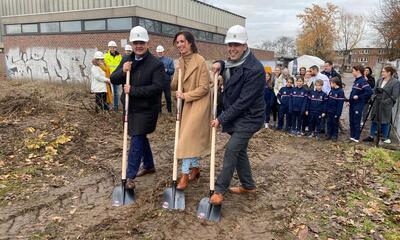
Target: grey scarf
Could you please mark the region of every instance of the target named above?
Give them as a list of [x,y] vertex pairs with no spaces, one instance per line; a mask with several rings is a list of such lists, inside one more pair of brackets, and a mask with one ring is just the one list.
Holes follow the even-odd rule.
[[224,74],[224,79],[226,82],[229,81],[229,80],[231,76],[231,68],[237,67],[242,65],[245,61],[249,55],[250,53],[250,48],[247,48],[247,49],[244,53],[239,60],[235,61],[228,60],[225,62],[225,66],[226,70]]

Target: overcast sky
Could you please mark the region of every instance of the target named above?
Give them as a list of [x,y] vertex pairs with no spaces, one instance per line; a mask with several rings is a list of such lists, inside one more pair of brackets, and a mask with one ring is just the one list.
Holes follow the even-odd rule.
[[[273,40],[281,36],[288,36],[295,37],[300,30],[300,23],[296,16],[297,14],[302,13],[306,7],[310,7],[313,3],[325,6],[327,1],[317,0],[313,1],[301,0],[223,0],[208,0],[207,2],[215,6],[232,12],[240,15],[246,17],[246,26],[248,30],[249,40],[250,45],[253,46],[264,40]],[[379,0],[331,0],[332,3],[351,12],[361,14],[369,18],[379,7]],[[373,47],[373,42],[371,40],[374,34],[372,29],[367,27],[363,43],[360,45]]]

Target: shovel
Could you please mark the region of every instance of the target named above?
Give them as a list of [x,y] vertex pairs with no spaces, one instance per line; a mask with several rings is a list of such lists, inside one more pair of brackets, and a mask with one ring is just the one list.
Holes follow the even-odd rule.
[[[221,217],[221,211],[222,205],[214,205],[210,203],[210,198],[214,192],[215,188],[215,158],[216,130],[217,130],[214,126],[212,129],[211,150],[210,173],[210,190],[209,197],[202,198],[200,202],[197,211],[197,215],[199,219],[205,219],[210,221],[219,222]],[[218,87],[218,73],[216,73],[214,77],[214,87],[213,110],[213,119],[217,119],[217,97],[218,91],[217,93]]]
[[[185,210],[185,200],[184,191],[176,189],[177,183],[177,167],[178,163],[177,156],[177,149],[180,132],[181,111],[182,103],[182,99],[178,98],[177,101],[177,113],[176,117],[175,140],[174,146],[173,167],[173,179],[171,187],[166,189],[163,194],[162,208],[166,209]],[[182,73],[179,69],[178,76],[178,91],[182,93]]]
[[[119,186],[115,187],[112,196],[112,206],[118,206],[127,205],[133,203],[135,199],[134,198],[134,190],[128,189],[126,189],[126,180],[127,158],[127,146],[128,124],[128,114],[129,98],[129,94],[125,93],[125,106],[124,121],[123,144],[122,164],[121,175],[121,179],[122,183],[121,186]],[[126,85],[130,85],[130,72],[129,70],[126,74]]]

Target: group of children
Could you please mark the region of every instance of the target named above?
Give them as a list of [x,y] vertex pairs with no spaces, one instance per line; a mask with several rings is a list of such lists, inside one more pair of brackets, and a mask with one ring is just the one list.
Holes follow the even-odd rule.
[[[311,138],[316,137],[318,140],[322,131],[326,131],[326,140],[337,141],[339,128],[339,121],[342,113],[344,102],[349,100],[347,100],[344,93],[341,79],[337,77],[333,77],[329,80],[331,89],[327,95],[323,90],[324,81],[320,79],[315,79],[311,85],[305,85],[303,76],[296,76],[296,80],[290,76],[286,81],[286,86],[281,87],[278,93],[274,95],[273,84],[270,73],[266,73],[266,85],[265,89],[266,115],[265,127],[268,128],[269,124],[270,114],[273,109],[275,100],[279,105],[278,116],[278,124],[275,126],[277,130],[284,130],[288,132],[292,135],[299,136],[307,135]],[[350,120],[351,140],[358,142],[360,135],[360,126],[362,110],[365,99],[369,98],[372,93],[371,88],[365,89],[368,84],[364,83],[365,80],[357,75],[360,69],[357,69],[353,75],[356,79],[352,89],[352,93],[350,96],[350,105],[354,105],[354,107],[350,106]],[[359,99],[360,104],[353,104]],[[351,116],[360,116],[357,118]]]

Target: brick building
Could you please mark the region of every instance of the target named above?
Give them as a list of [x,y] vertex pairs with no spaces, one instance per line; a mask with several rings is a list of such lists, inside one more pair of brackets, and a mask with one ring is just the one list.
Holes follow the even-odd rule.
[[[174,34],[181,30],[187,30],[192,32],[196,38],[200,54],[204,56],[208,61],[225,58],[226,47],[223,43],[227,29],[231,26],[236,24],[245,25],[245,18],[238,15],[195,0],[89,0],[85,1],[75,0],[5,0],[0,3],[2,33],[0,46],[4,43],[4,50],[0,59],[1,72],[6,72],[10,78],[20,78],[71,81],[83,81],[88,80],[92,56],[96,50],[106,51],[109,40],[116,40],[121,52],[127,42],[129,31],[133,26],[140,25],[146,28],[150,35],[150,49],[153,53],[157,45],[161,44],[165,47],[167,55],[177,58],[179,54],[172,43]],[[260,61],[274,60],[274,52],[252,49]]]
[[[351,51],[349,56],[345,60],[345,71],[350,72],[352,67],[356,65],[362,65],[370,67],[373,69],[378,68],[383,64],[387,62],[387,60],[385,57],[385,49],[381,48],[356,48]],[[342,66],[343,60],[344,57],[342,53],[338,51],[336,51],[336,57],[334,62],[336,66],[340,68]]]

